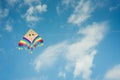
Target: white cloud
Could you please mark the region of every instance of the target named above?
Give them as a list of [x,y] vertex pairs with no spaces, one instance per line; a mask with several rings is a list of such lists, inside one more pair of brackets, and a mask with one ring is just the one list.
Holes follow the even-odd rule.
[[83,34],[84,36],[85,37],[81,39],[81,40],[70,45],[69,46],[68,50],[68,54],[66,55],[68,62],[71,62],[66,65],[70,67],[67,68],[71,67],[71,64],[76,65],[74,66],[75,68],[73,73],[74,75],[74,77],[76,77],[80,75],[81,75],[82,78],[86,80],[89,80],[90,78],[91,73],[92,73],[91,69],[93,65],[93,60],[97,50],[95,50],[95,48],[102,39],[106,30],[107,23],[103,22],[104,23],[94,23],[79,31],[79,33]]
[[32,4],[35,3],[39,3],[37,4],[41,3],[41,0],[24,0],[24,4],[26,4],[30,6],[34,5]]
[[7,24],[5,28],[6,31],[10,32],[14,29],[11,28],[13,27]]
[[57,14],[60,14],[61,13],[60,8],[58,5],[56,8]]
[[105,75],[104,80],[120,80],[120,64],[117,65],[112,68],[113,69],[108,70],[106,74]]
[[49,47],[40,55],[36,58],[34,63],[36,71],[37,70],[38,71],[43,68],[45,67],[52,66],[54,64],[58,57],[64,50],[66,46],[65,47],[66,43],[67,42],[62,42],[64,43],[57,44]]
[[35,6],[30,6],[26,13],[24,13],[26,14],[22,16],[27,20],[25,21],[31,22],[35,22],[39,21],[41,17],[40,18],[40,14],[47,11],[47,5],[46,4],[40,5],[42,4],[39,4]]
[[10,6],[14,6],[18,1],[19,3],[19,0],[7,0],[7,2]]
[[79,0],[62,0],[61,4],[60,2],[59,5],[56,7],[56,11],[58,15],[63,14],[61,13],[66,13],[64,12],[70,8],[74,8],[78,1]]
[[106,22],[101,22],[103,23],[93,23],[93,24],[88,26],[85,28],[84,28],[78,32],[78,33],[83,35],[84,37],[80,39],[79,37],[74,40],[76,42],[71,43],[70,41],[64,42],[62,42],[58,44],[51,46],[46,49],[45,49],[43,53],[39,55],[40,56],[36,58],[34,63],[35,69],[38,71],[42,69],[40,68],[47,67],[54,65],[56,60],[61,56],[65,58],[67,63],[66,64],[64,67],[65,70],[63,71],[71,71],[71,69],[75,69],[73,70],[72,71],[74,78],[76,78],[80,76],[81,76],[82,79],[86,80],[90,80],[91,73],[92,73],[91,69],[93,65],[93,61],[97,51],[95,48],[103,38],[103,37],[105,33],[107,24]]
[[[87,55],[83,55],[82,57],[84,58],[80,58],[80,59],[76,61],[75,68],[74,73],[73,71],[74,77],[80,76],[78,75],[82,75],[82,78],[86,80],[90,80],[90,76],[92,72],[91,69],[93,65],[93,60],[96,53],[96,52],[94,49],[92,52]],[[79,55],[79,57],[80,57],[80,56]]]
[[67,5],[73,0],[63,0],[62,3]]
[[41,5],[37,5],[36,7],[36,10],[40,13],[48,11],[47,10],[47,5],[45,4]]
[[66,78],[66,73],[61,71],[58,73],[58,77],[61,77]]
[[8,16],[9,12],[9,10],[7,9],[0,9],[0,18],[4,18]]
[[111,6],[109,9],[109,11],[112,11],[118,9],[120,7],[120,3],[115,6]]
[[62,0],[62,5],[66,5],[64,6],[68,7],[72,6],[70,7],[75,7],[76,4],[78,0]]
[[37,22],[40,18],[36,16],[31,15],[27,15],[26,18],[27,21],[29,22],[34,21],[32,22]]
[[79,25],[80,24],[87,20],[91,15],[92,11],[93,13],[93,9],[92,2],[90,0],[86,1],[84,0],[80,0],[79,4],[76,6],[74,11],[73,14],[71,14],[68,20],[68,23],[71,23]]

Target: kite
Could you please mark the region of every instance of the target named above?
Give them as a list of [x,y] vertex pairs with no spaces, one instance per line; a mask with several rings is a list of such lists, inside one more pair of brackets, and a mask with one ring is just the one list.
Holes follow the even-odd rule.
[[32,50],[38,46],[43,46],[43,40],[41,36],[40,37],[38,33],[37,33],[32,29],[30,29],[23,37],[18,44],[18,49],[20,50],[25,49],[26,51],[26,49],[30,50],[30,53],[32,53]]

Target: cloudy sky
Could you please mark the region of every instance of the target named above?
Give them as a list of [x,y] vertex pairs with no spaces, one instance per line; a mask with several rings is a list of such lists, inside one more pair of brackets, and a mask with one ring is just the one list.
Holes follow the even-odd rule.
[[[120,1],[118,0],[60,0],[0,0],[0,80],[120,80]],[[17,49],[18,43],[25,33],[32,28],[42,37],[44,41],[44,46],[37,48],[33,50],[33,54],[29,54],[29,52],[25,50],[20,51]]]

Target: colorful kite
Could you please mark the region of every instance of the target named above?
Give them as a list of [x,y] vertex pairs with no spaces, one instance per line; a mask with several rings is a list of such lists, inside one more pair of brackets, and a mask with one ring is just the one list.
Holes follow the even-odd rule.
[[32,29],[30,29],[23,37],[20,41],[18,45],[19,46],[18,49],[20,50],[25,49],[29,49],[30,51],[31,54],[34,47],[35,48],[38,46],[42,46],[43,45],[43,41],[42,37],[41,37]]

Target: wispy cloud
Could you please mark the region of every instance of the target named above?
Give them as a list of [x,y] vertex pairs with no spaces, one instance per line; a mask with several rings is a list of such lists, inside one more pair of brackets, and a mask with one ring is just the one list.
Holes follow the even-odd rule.
[[56,10],[58,15],[61,13],[59,5],[58,7],[57,5]]
[[117,65],[112,68],[113,69],[108,70],[106,74],[105,75],[104,80],[120,80],[120,64]]
[[80,0],[62,0],[62,5],[64,5],[66,7],[70,7],[70,6],[74,8],[78,2]]
[[61,4],[60,2],[59,5],[56,6],[56,10],[58,15],[62,15],[61,14],[66,12],[69,8],[74,8],[76,5],[78,1],[79,0],[61,0]]
[[13,29],[11,25],[7,24],[5,28],[6,31],[11,32]]
[[6,0],[9,5],[12,6],[13,6],[19,2],[19,0]]
[[70,5],[69,4],[73,1],[71,0],[62,0],[62,4]]
[[94,8],[92,3],[91,0],[88,1],[84,0],[80,0],[79,4],[76,6],[74,11],[73,14],[72,13],[68,19],[68,23],[71,23],[79,25],[80,24],[87,20],[90,16],[91,18],[91,13],[93,12]]
[[25,18],[27,22],[36,22],[40,20],[41,16],[40,16],[42,13],[47,11],[47,5],[45,4],[41,5],[43,4],[39,4],[35,6],[30,6],[29,8],[23,16],[23,18]]
[[83,37],[81,40],[79,37],[74,40],[77,42],[70,43],[70,41],[64,42],[62,42],[58,44],[51,46],[44,50],[44,52],[38,56],[35,60],[34,65],[36,70],[39,71],[43,68],[53,66],[57,60],[61,56],[65,58],[67,63],[66,64],[64,67],[64,71],[68,71],[72,69],[73,69],[71,73],[72,73],[74,78],[77,78],[79,76],[83,77],[81,78],[85,80],[90,80],[91,73],[92,73],[91,69],[93,65],[93,61],[95,56],[97,52],[96,47],[103,38],[105,31],[106,31],[107,23],[103,22],[101,23],[93,23],[93,24],[88,26],[85,28],[84,28],[77,33],[84,35],[83,36]]
[[61,77],[66,78],[66,73],[61,71],[58,73],[58,77]]
[[41,0],[23,0],[24,2],[24,4],[26,4],[30,6],[32,6],[34,2],[35,3],[41,3]]
[[5,8],[6,9],[1,9],[0,7],[0,19],[7,17],[9,13],[9,9]]
[[65,47],[66,43],[67,42],[64,42],[51,46],[44,50],[44,52],[36,58],[34,63],[35,67],[36,70],[39,71],[43,68],[53,66],[59,55],[64,52],[64,50],[66,46]]
[[112,11],[118,9],[120,7],[120,3],[119,3],[115,6],[111,6],[109,9],[109,11]]
[[[93,60],[95,55],[97,51],[95,48],[103,38],[104,34],[104,33],[106,30],[106,25],[107,27],[106,23],[102,22],[103,23],[94,23],[79,31],[79,33],[80,33],[85,37],[81,39],[81,40],[70,45],[69,46],[68,50],[68,54],[66,55],[68,62],[71,62],[67,64],[67,68],[69,68],[73,66],[75,67],[74,71],[73,72],[74,77],[76,77],[80,75],[81,75],[83,79],[88,80],[90,79],[90,76],[92,72],[91,69],[93,65]],[[72,66],[70,65],[73,64]]]

